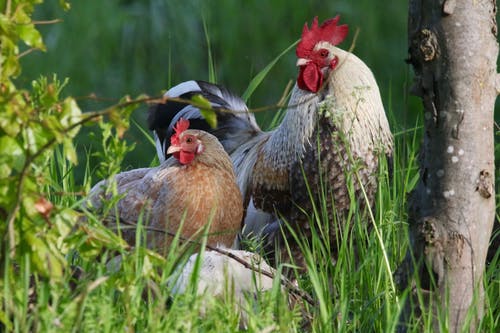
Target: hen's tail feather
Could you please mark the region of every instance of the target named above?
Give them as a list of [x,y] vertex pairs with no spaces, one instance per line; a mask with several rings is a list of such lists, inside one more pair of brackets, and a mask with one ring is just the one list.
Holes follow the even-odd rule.
[[166,92],[165,96],[189,100],[195,95],[200,94],[211,103],[212,108],[216,111],[218,125],[216,129],[211,128],[202,116],[199,109],[187,103],[176,101],[169,101],[154,105],[150,108],[148,118],[148,128],[154,131],[158,155],[161,162],[166,158],[165,153],[170,144],[169,139],[173,133],[173,127],[181,117],[190,120],[190,128],[200,129],[211,133],[219,139],[229,154],[237,147],[261,131],[256,122],[253,114],[248,112],[248,108],[242,99],[225,88],[221,86],[202,81],[187,81],[175,86]]

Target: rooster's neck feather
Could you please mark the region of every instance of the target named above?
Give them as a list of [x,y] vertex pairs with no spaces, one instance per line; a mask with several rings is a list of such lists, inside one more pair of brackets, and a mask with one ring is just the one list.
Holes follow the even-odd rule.
[[305,145],[309,140],[314,130],[317,118],[317,104],[320,102],[321,94],[315,94],[302,90],[295,86],[291,96],[288,109],[283,121],[279,127],[275,129],[263,148],[265,162],[269,163],[270,167],[278,169],[288,168],[302,157]]
[[[334,54],[339,57],[339,66],[329,74],[324,87],[317,93],[313,93],[294,87],[287,112],[280,126],[272,132],[269,138],[263,147],[264,161],[269,167],[277,169],[287,169],[292,165],[302,159],[306,150],[314,148],[314,135],[318,122],[326,122],[334,126],[346,140],[345,144],[349,146],[353,153],[361,156],[366,153],[380,148],[386,152],[392,150],[392,137],[380,96],[377,84],[369,68],[358,58],[353,54],[334,47]],[[325,134],[331,137],[331,132]]]

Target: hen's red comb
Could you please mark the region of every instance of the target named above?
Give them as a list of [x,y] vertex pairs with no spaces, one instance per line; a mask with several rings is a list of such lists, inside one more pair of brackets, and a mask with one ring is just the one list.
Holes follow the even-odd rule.
[[318,27],[318,18],[314,17],[310,30],[308,27],[307,22],[305,23],[300,41],[296,49],[296,55],[300,58],[306,58],[314,48],[317,43],[321,41],[329,42],[333,45],[336,45],[342,42],[348,34],[348,26],[345,24],[341,25],[337,25],[340,18],[338,14],[336,17],[327,20]]
[[182,118],[181,117],[174,127],[174,135],[172,135],[171,139],[171,143],[172,145],[176,145],[179,144],[179,135],[183,132],[188,129],[190,124],[189,120]]

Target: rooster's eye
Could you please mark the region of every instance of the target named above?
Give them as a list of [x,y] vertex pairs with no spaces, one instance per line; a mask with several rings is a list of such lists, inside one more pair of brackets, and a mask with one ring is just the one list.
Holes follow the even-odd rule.
[[193,141],[191,137],[187,137],[189,138],[186,138],[186,143],[192,143],[192,141]]
[[322,49],[321,51],[320,49],[319,55],[323,58],[324,58],[328,57],[329,53],[328,50],[324,49]]

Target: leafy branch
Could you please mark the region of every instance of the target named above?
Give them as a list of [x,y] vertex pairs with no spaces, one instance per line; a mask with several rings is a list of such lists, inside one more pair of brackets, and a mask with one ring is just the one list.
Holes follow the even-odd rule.
[[10,251],[11,258],[15,256],[15,243],[14,222],[21,206],[23,191],[23,187],[30,168],[35,160],[59,142],[58,137],[69,133],[87,123],[94,121],[99,118],[106,116],[110,116],[110,120],[114,120],[119,136],[125,131],[124,120],[128,117],[120,118],[124,115],[118,111],[125,108],[129,116],[131,111],[130,107],[134,108],[140,104],[157,100],[156,98],[145,97],[141,97],[133,100],[128,100],[101,110],[87,113],[79,120],[64,128],[59,131],[58,135],[50,139],[33,154],[30,154],[28,147],[26,150],[27,157],[19,174],[16,193],[16,199],[14,203],[14,207],[11,211],[7,220]]

